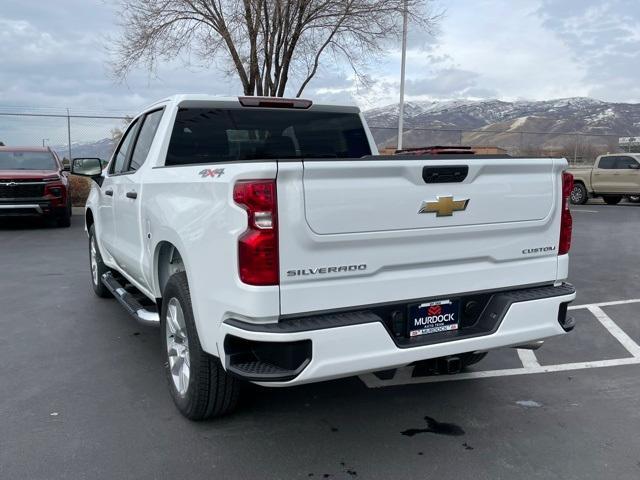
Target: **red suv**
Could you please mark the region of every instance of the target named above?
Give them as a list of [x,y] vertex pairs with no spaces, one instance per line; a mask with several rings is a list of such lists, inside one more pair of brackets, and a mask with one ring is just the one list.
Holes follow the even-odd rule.
[[52,219],[59,227],[69,227],[72,208],[69,192],[68,167],[64,166],[55,152],[48,148],[32,147],[12,147],[0,146],[0,217],[13,216],[44,216]]

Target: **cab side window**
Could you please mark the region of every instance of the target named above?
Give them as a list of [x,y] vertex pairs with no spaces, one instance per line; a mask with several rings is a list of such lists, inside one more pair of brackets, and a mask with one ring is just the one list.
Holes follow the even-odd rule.
[[627,156],[620,156],[618,157],[617,158],[617,168],[620,169],[627,169],[638,168],[638,163],[634,158]]
[[126,163],[133,140],[137,131],[138,123],[137,118],[129,127],[119,145],[117,150],[114,155],[114,159],[109,174],[117,174],[122,173],[125,167]]
[[601,157],[600,162],[599,160],[598,168],[603,169],[615,169],[616,167],[616,157],[612,156],[608,156],[610,157]]
[[144,119],[135,145],[132,154],[130,163],[127,171],[134,171],[140,168],[146,159],[152,144],[158,126],[162,117],[163,110],[157,110],[147,114]]

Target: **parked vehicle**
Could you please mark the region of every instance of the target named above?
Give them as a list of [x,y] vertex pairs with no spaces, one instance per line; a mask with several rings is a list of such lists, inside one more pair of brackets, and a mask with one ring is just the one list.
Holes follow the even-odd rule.
[[506,346],[538,347],[538,340],[568,332],[575,325],[566,310],[576,293],[566,280],[572,221],[567,201],[573,185],[564,158],[508,158],[472,155],[379,155],[363,116],[356,107],[317,105],[307,100],[248,97],[222,99],[203,95],[179,95],[152,105],[130,123],[104,173],[97,159],[73,159],[73,172],[95,179],[86,207],[92,285],[97,296],[114,296],[140,322],[160,325],[167,379],[174,402],[186,418],[201,419],[229,412],[235,405],[243,381],[266,386],[289,386],[338,378],[436,359],[442,373],[453,373],[481,359],[488,350]]
[[598,156],[593,168],[573,168],[568,170],[574,177],[574,185],[571,195],[571,203],[576,204],[585,204],[590,197],[602,197],[607,204],[614,205],[619,203],[623,197],[637,197],[640,193],[640,154],[632,153],[628,154],[609,154]]
[[63,165],[55,152],[48,148],[34,147],[14,147],[2,146],[0,150],[0,216],[43,216],[51,220],[60,227],[69,227],[72,211],[68,177],[69,167]]

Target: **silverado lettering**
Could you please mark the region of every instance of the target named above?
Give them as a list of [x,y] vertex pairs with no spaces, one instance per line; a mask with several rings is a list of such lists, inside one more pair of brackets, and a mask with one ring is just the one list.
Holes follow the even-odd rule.
[[363,270],[367,269],[367,264],[360,264],[358,265],[347,265],[331,267],[309,268],[307,269],[289,270],[286,272],[287,276],[295,276],[316,275],[321,274],[336,273]]

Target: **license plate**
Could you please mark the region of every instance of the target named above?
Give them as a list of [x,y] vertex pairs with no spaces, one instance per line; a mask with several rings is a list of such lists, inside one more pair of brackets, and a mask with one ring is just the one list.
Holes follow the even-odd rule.
[[460,300],[440,300],[436,301],[409,305],[408,310],[408,333],[410,337],[431,334],[448,331],[457,330],[459,326],[460,304]]

